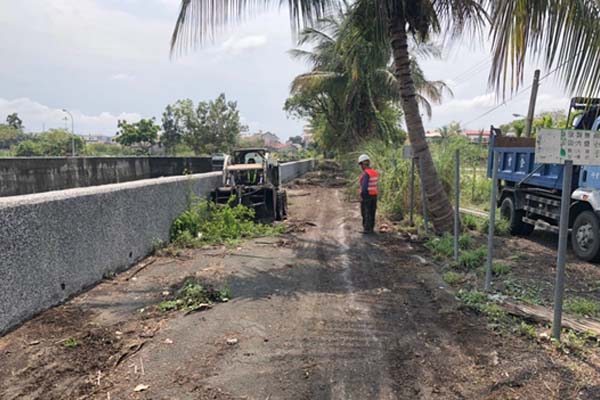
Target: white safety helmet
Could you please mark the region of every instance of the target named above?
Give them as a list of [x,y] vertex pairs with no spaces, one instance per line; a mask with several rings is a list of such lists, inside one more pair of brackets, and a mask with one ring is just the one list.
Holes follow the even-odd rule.
[[358,160],[358,164],[362,164],[361,163],[366,161],[370,161],[370,157],[367,154],[363,154],[359,156]]

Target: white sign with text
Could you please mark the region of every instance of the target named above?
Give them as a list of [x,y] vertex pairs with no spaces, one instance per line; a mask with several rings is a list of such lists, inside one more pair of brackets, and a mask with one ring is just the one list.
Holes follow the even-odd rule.
[[535,162],[542,164],[562,164],[567,160],[572,160],[574,165],[600,165],[600,131],[565,129],[541,129],[537,135],[536,143]]

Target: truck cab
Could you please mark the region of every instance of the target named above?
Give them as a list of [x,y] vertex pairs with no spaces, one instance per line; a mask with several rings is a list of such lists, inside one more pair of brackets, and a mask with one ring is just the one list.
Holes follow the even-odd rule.
[[[492,129],[493,133],[490,142],[488,165],[488,176],[491,176],[494,152],[498,153],[499,159],[498,179],[499,191],[498,203],[502,217],[509,220],[512,234],[525,235],[531,233],[538,222],[546,223],[550,230],[558,232],[564,166],[557,164],[539,164],[535,162],[535,139],[507,137],[502,136],[498,129]],[[600,261],[600,166],[574,166],[571,193],[569,227],[571,231],[571,245],[578,258],[589,261]],[[582,139],[587,135],[600,134],[591,131],[600,128],[600,99],[578,98],[572,98],[567,121],[574,121],[567,128],[581,131]]]

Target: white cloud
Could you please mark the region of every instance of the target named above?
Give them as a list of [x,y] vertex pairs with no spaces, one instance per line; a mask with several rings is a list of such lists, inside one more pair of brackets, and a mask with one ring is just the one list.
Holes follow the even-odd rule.
[[262,47],[266,45],[268,41],[266,35],[253,35],[242,37],[236,35],[232,36],[223,43],[220,48],[227,53],[236,55],[241,53],[246,50],[258,48]]
[[123,73],[119,73],[109,77],[109,80],[114,81],[131,81],[135,79],[135,76],[129,74]]
[[[16,112],[23,121],[27,131],[40,132],[44,126],[47,129],[65,127],[65,122],[64,118],[68,115],[59,108],[53,108],[27,98],[20,98],[9,100],[0,98],[0,117]],[[117,115],[107,112],[102,112],[96,115],[88,115],[78,110],[70,110],[73,115],[75,127],[75,131],[79,134],[100,134],[113,135],[117,129],[117,121],[123,119],[133,122],[137,121],[142,118],[140,114],[136,113],[121,113]],[[69,120],[66,126],[70,126]]]

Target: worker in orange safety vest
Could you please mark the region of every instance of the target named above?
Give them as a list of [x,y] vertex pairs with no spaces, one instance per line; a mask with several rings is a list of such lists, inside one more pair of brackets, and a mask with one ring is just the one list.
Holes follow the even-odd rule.
[[364,154],[359,156],[358,162],[363,172],[362,173],[359,181],[360,189],[361,212],[363,223],[363,233],[368,234],[374,232],[375,219],[377,206],[378,184],[378,173],[370,167],[370,159],[368,155]]

